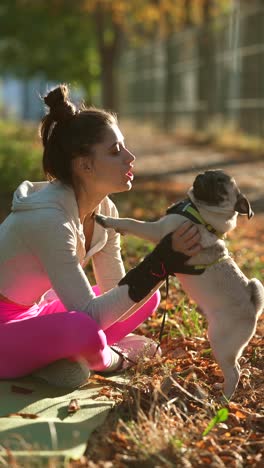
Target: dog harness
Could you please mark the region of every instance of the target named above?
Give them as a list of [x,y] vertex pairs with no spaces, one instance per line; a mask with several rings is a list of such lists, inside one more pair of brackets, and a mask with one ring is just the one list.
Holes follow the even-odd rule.
[[167,209],[166,214],[180,214],[191,220],[193,222],[197,224],[201,224],[205,226],[208,231],[214,234],[219,238],[223,238],[223,235],[220,233],[208,223],[204,220],[198,210],[194,204],[190,199],[186,199],[177,203],[172,205],[172,206]]
[[[219,233],[215,228],[204,220],[198,210],[194,203],[188,198],[182,201],[176,203],[171,206],[167,209],[166,214],[178,214],[182,215],[196,224],[200,224],[204,225],[207,230],[211,233],[216,235],[220,239],[224,238],[223,234]],[[186,266],[188,270],[186,273],[191,274],[196,274],[197,270],[204,270],[210,266],[214,265],[223,261],[229,258],[229,255],[224,255],[213,262],[206,264],[190,265]]]

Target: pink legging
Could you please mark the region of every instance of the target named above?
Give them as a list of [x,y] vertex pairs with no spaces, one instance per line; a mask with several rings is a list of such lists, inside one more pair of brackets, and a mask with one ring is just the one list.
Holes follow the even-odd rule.
[[[122,322],[117,322],[107,329],[103,331],[93,319],[83,312],[67,311],[58,299],[42,306],[38,316],[21,320],[0,323],[0,379],[14,378],[23,376],[31,373],[35,370],[63,358],[75,358],[82,357],[86,360],[90,369],[103,370],[109,365],[111,358],[111,351],[109,346],[117,342],[136,328],[156,310],[160,301],[160,294],[157,290],[151,298],[130,317]],[[95,294],[99,294],[98,288],[94,287]]]

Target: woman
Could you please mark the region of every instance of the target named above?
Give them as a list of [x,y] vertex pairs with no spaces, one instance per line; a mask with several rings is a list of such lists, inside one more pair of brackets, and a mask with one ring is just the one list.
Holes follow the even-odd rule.
[[[48,181],[36,183],[25,181],[19,186],[14,195],[11,213],[0,227],[0,378],[13,378],[35,373],[53,383],[74,386],[79,385],[89,374],[89,369],[108,372],[124,368],[124,354],[128,357],[127,361],[135,361],[146,347],[150,356],[154,353],[153,341],[129,334],[157,308],[159,301],[159,294],[157,289],[166,275],[178,271],[185,260],[199,251],[199,235],[196,229],[189,223],[159,244],[143,262],[125,275],[120,252],[119,234],[111,230],[106,231],[94,221],[94,213],[118,217],[117,209],[107,194],[131,190],[135,157],[125,146],[123,137],[114,115],[94,108],[76,110],[75,106],[68,100],[68,89],[66,85],[60,85],[43,98],[50,111],[41,122],[40,133],[44,147],[43,166]],[[91,258],[97,286],[92,288],[83,270]]]

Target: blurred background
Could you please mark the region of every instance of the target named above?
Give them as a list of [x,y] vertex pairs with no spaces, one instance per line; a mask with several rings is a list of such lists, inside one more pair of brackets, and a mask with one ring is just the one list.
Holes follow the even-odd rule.
[[262,139],[264,119],[264,4],[262,0],[16,0],[0,0],[0,170],[1,220],[10,208],[11,193],[23,179],[41,179],[41,149],[36,127],[45,111],[40,96],[58,83],[65,82],[70,84],[73,100],[106,108],[117,112],[123,132],[127,137],[130,147],[138,155],[138,175],[134,186],[139,190],[159,190],[181,194],[190,183],[197,170],[209,167],[228,166],[250,194],[254,192],[254,200],[256,208],[263,210],[263,172]]

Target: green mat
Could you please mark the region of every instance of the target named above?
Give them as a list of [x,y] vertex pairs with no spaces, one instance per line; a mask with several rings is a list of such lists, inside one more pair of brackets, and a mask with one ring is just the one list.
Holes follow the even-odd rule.
[[[106,386],[105,381],[100,383],[91,382],[79,389],[72,391],[68,389],[51,386],[35,378],[27,378],[4,381],[0,381],[0,463],[7,458],[9,449],[15,458],[28,457],[30,461],[34,457],[57,457],[79,459],[84,453],[89,436],[98,426],[102,425],[110,409],[114,405],[114,401],[104,396],[99,396],[100,390]],[[73,399],[77,399],[79,409],[72,413],[68,411],[69,404]],[[124,383],[126,379],[115,376],[114,381]]]

